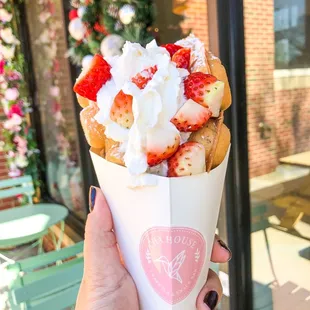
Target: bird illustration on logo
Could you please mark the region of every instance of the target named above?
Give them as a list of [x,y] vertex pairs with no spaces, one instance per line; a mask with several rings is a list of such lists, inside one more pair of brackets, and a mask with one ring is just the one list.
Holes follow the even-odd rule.
[[186,250],[180,252],[170,263],[166,256],[164,256],[159,257],[159,258],[154,260],[154,262],[160,262],[169,278],[174,279],[181,283],[182,285],[182,279],[179,273],[179,271],[183,264],[186,258]]

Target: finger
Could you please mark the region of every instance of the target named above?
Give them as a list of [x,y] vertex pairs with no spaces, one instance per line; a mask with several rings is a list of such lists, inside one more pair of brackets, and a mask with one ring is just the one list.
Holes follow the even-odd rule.
[[222,241],[216,234],[214,241],[213,248],[211,256],[211,261],[215,263],[224,263],[229,261],[232,257],[232,253],[224,241]]
[[113,225],[112,215],[106,200],[101,190],[95,187],[91,187],[90,192],[90,208],[92,211],[88,216],[85,231],[85,243],[84,247],[85,267],[85,274],[99,278],[105,278],[110,277],[110,280],[113,281],[112,277],[117,278],[124,275],[124,269],[120,262],[119,254],[116,242],[116,238],[114,232],[112,231]]
[[216,273],[210,269],[209,271],[208,278],[206,283],[200,292],[197,299],[197,309],[200,310],[214,310],[220,301],[222,297],[222,286],[218,277]]

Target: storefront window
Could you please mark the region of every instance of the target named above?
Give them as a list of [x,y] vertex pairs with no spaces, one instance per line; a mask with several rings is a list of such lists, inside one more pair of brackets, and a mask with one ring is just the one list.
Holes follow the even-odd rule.
[[307,11],[309,7],[310,1],[306,0],[285,1],[275,0],[274,7],[274,20],[275,42],[275,59],[276,69],[285,69],[302,68],[310,66],[310,59],[309,40],[308,34],[310,29],[309,18]]
[[309,309],[310,284],[308,275],[310,271],[310,144],[309,138],[310,128],[310,78],[309,69],[310,65],[309,50],[310,35],[309,28],[310,1],[298,0],[275,1],[271,0],[258,2],[251,0],[244,0],[245,49],[246,59],[247,106],[248,124],[249,165],[252,223],[252,265],[254,309]]
[[[81,219],[85,219],[86,215],[80,157],[79,154],[79,141],[77,133],[77,120],[75,115],[71,76],[69,64],[66,54],[67,47],[65,29],[62,1],[54,1],[55,5],[52,9],[54,13],[51,18],[44,10],[44,5],[40,5],[35,1],[28,1],[26,6],[33,64],[36,83],[36,105],[39,110],[42,133],[43,149],[46,161],[45,170],[49,195],[57,202],[61,203],[68,207],[75,215]],[[53,5],[52,2],[47,5]]]

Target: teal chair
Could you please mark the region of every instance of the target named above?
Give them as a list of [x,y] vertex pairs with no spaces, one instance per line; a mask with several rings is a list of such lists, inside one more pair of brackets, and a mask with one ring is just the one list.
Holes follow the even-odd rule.
[[9,286],[9,305],[12,310],[22,309],[25,310],[61,310],[75,305],[78,292],[83,274],[83,247],[84,243],[82,242],[60,250],[39,255],[19,261],[6,267],[6,271],[12,280]]
[[22,177],[0,181],[0,199],[3,199],[20,195],[27,196],[29,204],[19,207],[17,207],[0,211],[0,258],[5,261],[10,261],[2,254],[5,249],[27,244],[32,243],[32,247],[39,245],[39,253],[42,253],[42,243],[44,235],[46,235],[51,227],[57,223],[61,223],[61,235],[57,243],[54,234],[53,239],[56,249],[60,249],[64,228],[64,220],[68,214],[68,209],[58,204],[44,204],[46,203],[33,204],[32,197],[35,192],[31,176],[24,176]]
[[16,197],[18,195],[23,195],[27,197],[28,198],[28,202],[31,206],[33,203],[32,198],[35,193],[35,188],[34,190],[33,182],[31,176],[21,176],[23,177],[14,178],[3,180],[0,181],[0,199],[3,199],[12,197]]

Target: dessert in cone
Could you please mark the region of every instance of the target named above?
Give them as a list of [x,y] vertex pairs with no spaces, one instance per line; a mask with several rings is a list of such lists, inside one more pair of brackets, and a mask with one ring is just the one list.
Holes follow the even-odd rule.
[[95,56],[89,67],[83,70],[74,87],[79,103],[82,107],[81,122],[88,142],[91,147],[91,154],[98,180],[111,208],[117,238],[125,263],[137,286],[142,310],[188,310],[195,309],[195,301],[207,273],[224,182],[230,147],[230,132],[224,123],[224,111],[231,105],[231,94],[226,72],[219,59],[213,56],[194,35],[172,44],[158,46],[154,40],[145,49],[138,44],[126,42],[121,56],[106,59],[99,55]]

